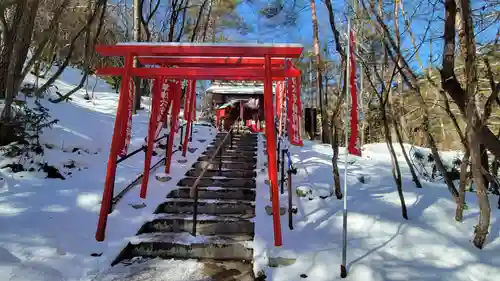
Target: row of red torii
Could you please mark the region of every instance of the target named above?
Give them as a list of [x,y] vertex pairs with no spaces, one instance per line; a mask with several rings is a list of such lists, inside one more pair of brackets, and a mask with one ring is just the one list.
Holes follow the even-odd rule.
[[[282,121],[285,100],[288,100],[286,118],[288,137],[292,145],[303,145],[300,135],[301,113],[300,90],[300,80],[301,72],[293,64],[290,59],[299,58],[303,50],[302,44],[207,44],[175,43],[148,44],[140,43],[123,43],[115,45],[96,46],[96,52],[102,56],[118,56],[124,59],[124,67],[104,67],[97,70],[97,75],[122,76],[119,99],[106,175],[104,190],[96,235],[96,241],[104,241],[108,214],[112,200],[117,161],[117,157],[126,155],[130,132],[133,91],[133,76],[153,80],[152,89],[152,101],[147,140],[144,173],[141,186],[140,198],[145,198],[146,194],[154,140],[158,136],[163,122],[167,122],[169,111],[171,117],[179,115],[182,101],[182,80],[188,80],[184,102],[184,117],[188,124],[186,128],[190,130],[191,124],[196,117],[196,80],[241,80],[264,81],[265,134],[267,141],[268,169],[273,215],[274,242],[276,246],[282,246],[282,239],[280,218],[276,150],[276,128],[274,122],[276,116]],[[167,144],[165,172],[170,172],[174,135],[178,126],[178,118],[170,118],[170,130]],[[188,140],[189,130],[185,135],[182,151],[185,157]],[[277,81],[277,87],[275,105],[273,103],[273,81]],[[137,59],[143,67],[133,68],[133,59]],[[287,81],[286,88],[282,81]]]

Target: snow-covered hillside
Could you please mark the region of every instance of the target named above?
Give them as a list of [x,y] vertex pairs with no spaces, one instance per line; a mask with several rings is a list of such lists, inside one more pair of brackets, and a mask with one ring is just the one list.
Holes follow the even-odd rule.
[[[456,205],[444,184],[422,181],[423,188],[418,190],[413,183],[400,149],[396,148],[404,175],[403,186],[409,220],[402,219],[400,203],[391,172],[391,160],[386,144],[370,144],[364,146],[362,158],[351,156],[348,171],[348,247],[347,262],[349,274],[346,280],[367,281],[412,280],[477,280],[486,281],[497,280],[500,273],[500,259],[497,253],[500,249],[500,224],[495,196],[491,196],[492,216],[488,245],[482,250],[475,248],[470,241],[479,215],[475,194],[470,192],[465,195],[468,208],[464,213],[464,222],[458,223],[454,219]],[[272,217],[266,215],[265,206],[270,205],[268,189],[262,177],[256,209],[257,216],[262,219],[256,221],[255,254],[255,270],[265,270],[268,280],[279,281],[310,280],[320,281],[343,280],[339,277],[342,251],[342,219],[343,201],[336,199],[335,195],[328,197],[333,186],[331,163],[332,150],[330,146],[305,141],[305,147],[292,147],[292,157],[297,169],[297,175],[293,177],[293,187],[300,190],[301,198],[293,191],[293,203],[297,208],[297,213],[294,217],[294,230],[288,230],[288,215],[281,217],[283,233],[283,248],[273,247]],[[344,155],[341,148],[339,163],[341,184],[344,180]],[[444,152],[443,156],[448,163],[459,154],[455,152]],[[288,197],[286,192],[280,198],[281,206],[287,207]],[[268,267],[280,261],[291,264],[287,266]],[[427,149],[417,148],[425,153]]]
[[[155,208],[201,153],[209,142],[198,141],[212,138],[216,132],[208,127],[196,126],[192,146],[198,150],[187,155],[187,163],[179,163],[180,154],[174,154],[170,181],[162,184],[151,177],[146,201],[139,199],[139,188],[135,188],[123,198],[109,219],[106,241],[99,243],[94,240],[116,107],[116,92],[102,80],[89,78],[89,91],[96,85],[93,97],[90,101],[83,99],[84,90],[77,92],[70,101],[57,104],[42,101],[50,110],[51,116],[60,120],[54,128],[45,130],[41,142],[46,146],[44,159],[62,171],[66,179],[45,179],[45,173],[25,172],[12,173],[8,168],[0,170],[2,179],[0,189],[0,281],[70,281],[115,280],[112,272],[132,271],[133,267],[118,266],[110,270],[109,265],[127,241],[152,214]],[[424,182],[422,190],[415,188],[403,160],[403,187],[409,214],[409,220],[402,219],[398,196],[392,179],[390,158],[385,144],[364,145],[363,157],[355,159],[348,169],[348,280],[362,281],[415,280],[467,280],[486,281],[497,280],[500,275],[500,223],[497,210],[493,208],[489,240],[483,250],[476,249],[469,241],[478,217],[478,210],[475,195],[467,192],[467,208],[463,224],[454,221],[455,204],[443,184]],[[332,189],[331,147],[306,141],[305,146],[292,148],[292,156],[299,173],[293,177],[293,203],[297,208],[293,230],[288,230],[288,215],[281,216],[284,245],[279,248],[273,247],[272,217],[267,215],[265,207],[270,204],[268,187],[263,176],[259,177],[256,208],[255,271],[265,273],[268,281],[287,281],[302,280],[327,281],[339,279],[342,241],[342,202],[333,196],[322,199]],[[126,280],[171,281],[202,281],[193,273],[199,264],[193,262],[155,261],[148,262],[156,265],[155,272]],[[142,173],[144,156],[140,153],[119,165],[115,187],[117,192]],[[148,103],[145,98],[145,109],[133,118],[133,133],[130,151],[142,145],[147,131]],[[56,83],[59,92],[64,94],[79,82],[79,70],[68,69]],[[259,170],[265,163],[264,149],[260,149]],[[339,166],[343,183],[344,157],[340,155]],[[281,196],[281,206],[287,207],[287,194]],[[288,265],[274,267],[278,257]],[[5,158],[0,161],[2,166],[13,161]],[[147,205],[142,208],[136,207],[143,202]],[[457,154],[451,151],[449,159]],[[358,181],[361,175],[365,183]]]
[[[91,280],[96,273],[106,269],[126,242],[126,238],[133,236],[142,222],[152,215],[154,209],[165,195],[203,151],[208,142],[200,143],[198,138],[210,138],[214,132],[209,127],[195,126],[194,142],[189,147],[199,147],[194,153],[188,153],[187,163],[176,162],[183,157],[178,153],[174,153],[170,183],[160,183],[151,177],[145,208],[137,209],[131,207],[143,202],[139,197],[139,187],[129,192],[120,202],[108,221],[106,242],[100,243],[94,240],[116,110],[117,93],[101,79],[89,78],[89,92],[97,82],[92,100],[88,101],[83,98],[86,90],[81,90],[73,95],[71,101],[54,104],[42,99],[42,104],[50,109],[51,116],[60,120],[52,129],[46,129],[41,139],[46,154],[35,158],[33,163],[23,163],[26,167],[34,166],[37,161],[44,160],[59,169],[66,179],[47,179],[44,172],[24,172],[12,173],[9,168],[0,170],[2,181],[0,189],[0,280],[11,281],[48,281]],[[144,170],[144,153],[139,153],[118,165],[115,188],[118,193]],[[133,117],[133,132],[129,152],[143,145],[149,116],[147,99],[143,99],[145,110]],[[68,69],[55,84],[59,93],[65,93],[73,88],[79,81],[79,70]],[[3,157],[0,162],[1,167],[14,161]],[[153,158],[152,163],[159,161],[161,154]],[[27,82],[33,81],[34,77],[29,77]],[[161,166],[156,172],[163,172]],[[180,143],[177,137],[175,143]]]

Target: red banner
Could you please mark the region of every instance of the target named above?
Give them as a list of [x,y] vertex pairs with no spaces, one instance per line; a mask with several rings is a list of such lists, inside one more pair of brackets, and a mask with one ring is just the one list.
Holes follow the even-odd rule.
[[349,84],[351,100],[352,108],[351,106],[350,121],[351,133],[349,139],[348,148],[348,152],[354,155],[361,156],[360,142],[358,135],[358,98],[357,94],[356,73],[356,59],[354,54],[355,52],[355,40],[354,35],[351,30],[349,34],[350,54],[349,52],[350,60],[350,79]]
[[140,196],[142,198],[146,198],[148,179],[149,181],[149,173],[154,146],[154,139],[156,128],[158,125],[157,119],[160,115],[159,113],[161,105],[162,91],[163,82],[161,78],[155,78],[153,82],[151,103],[151,109],[149,123],[147,141],[147,149],[145,155],[144,168],[144,172],[141,185]]
[[192,80],[188,80],[187,83],[186,90],[185,88],[184,103],[184,107],[183,116],[184,120],[188,120],[189,118],[191,100],[192,88]]
[[301,129],[302,113],[300,93],[300,77],[293,77],[287,80],[287,85],[288,89],[287,93],[288,105],[287,111],[288,133],[289,140],[291,145],[299,146],[303,146],[303,142],[301,136]]
[[166,160],[165,173],[169,173],[170,169],[173,145],[175,134],[177,131],[178,125],[178,121],[180,109],[181,97],[181,84],[179,80],[174,82],[169,82],[169,88],[172,88],[168,95],[172,94],[171,100],[172,102],[172,106],[170,124],[170,130],[167,147]]
[[120,116],[124,116],[120,126],[120,142],[118,148],[118,156],[123,157],[127,155],[128,149],[130,142],[131,136],[132,114],[133,101],[134,97],[135,88],[134,84],[133,79],[130,79],[130,86],[127,98],[125,100],[126,104],[122,108],[117,110],[127,110]]
[[282,112],[283,114],[283,106],[285,95],[285,86],[283,81],[277,81],[276,84],[276,97],[275,95],[276,101],[275,100],[276,106],[276,115],[278,119],[278,135],[281,136],[283,127]]
[[[193,121],[196,121],[196,109],[197,111],[196,104],[197,99],[196,90],[196,86],[193,92],[194,93],[192,97],[192,115],[191,117]],[[196,79],[195,81],[195,86],[196,84]]]
[[184,115],[184,117],[187,121],[184,138],[182,155],[185,157],[186,156],[189,138],[190,136],[191,124],[193,120],[193,116],[192,111],[194,111],[193,105],[195,96],[196,94],[196,81],[194,80],[189,80],[188,83],[187,91],[186,95],[186,99],[189,99],[189,101],[185,102]]
[[158,113],[158,117],[157,120],[158,124],[156,128],[156,132],[155,134],[156,138],[158,138],[162,128],[164,127],[164,124],[167,120],[168,112],[170,108],[172,94],[169,94],[170,88],[170,83],[165,79],[162,83],[160,109]]
[[283,81],[278,81],[276,83],[275,96],[275,100],[276,116],[278,117],[278,121],[280,119],[281,115],[282,104],[284,88]]
[[180,124],[179,119],[182,94],[182,85],[181,81],[177,80],[170,86],[175,88],[175,94],[173,98],[176,100],[172,102],[171,119],[170,121],[171,125],[175,130],[175,132],[177,132],[179,128]]

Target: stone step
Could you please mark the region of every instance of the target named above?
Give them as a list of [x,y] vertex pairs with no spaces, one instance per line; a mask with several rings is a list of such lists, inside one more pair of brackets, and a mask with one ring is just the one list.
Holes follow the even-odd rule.
[[[234,142],[233,142],[232,147],[231,149],[231,145],[229,141],[228,141],[223,144],[224,150],[228,149],[232,150],[236,150],[255,151],[255,150],[257,147],[258,146],[254,143],[250,143]],[[216,148],[223,142],[212,142],[206,147],[209,148]]]
[[[253,202],[249,201],[235,200],[209,200],[199,199],[198,204],[198,214],[216,215],[223,214],[229,215],[234,213],[238,217],[247,218],[255,216],[255,210]],[[155,211],[155,214],[165,213],[184,214],[193,214],[194,200],[190,199],[171,199],[159,205]]]
[[[258,134],[256,133],[242,132],[238,133],[235,131],[233,131],[233,136],[243,137],[252,138],[258,138]],[[226,132],[218,132],[216,135],[216,136],[221,137],[225,136],[228,133]]]
[[[197,218],[197,234],[202,235],[216,235],[239,234],[245,234],[253,236],[254,234],[254,223],[248,220],[204,215]],[[146,223],[142,226],[137,234],[160,232],[191,232],[193,227],[192,215],[181,215],[159,214],[152,220]]]
[[[228,155],[224,153],[223,153],[221,157],[217,156],[217,154],[214,158],[215,162],[216,162],[221,158],[223,162],[224,161],[241,162],[246,162],[246,163],[250,162],[254,164],[256,164],[257,159],[257,155],[248,155],[244,156],[240,155]],[[208,161],[212,159],[212,155],[201,155],[203,156],[199,157],[197,161]]]
[[[203,280],[218,281],[254,281],[255,277],[253,271],[253,266],[251,262],[239,261],[227,261],[204,259],[190,260],[183,264],[184,260],[179,258],[175,261],[170,260],[163,261],[153,258],[146,258],[139,257],[132,259],[123,260],[123,264],[129,269],[125,271],[122,267],[112,268],[95,278],[93,280],[106,281],[140,281],[166,280],[171,281]],[[183,274],[179,274],[179,270],[186,270],[190,273]],[[192,277],[197,279],[191,279]]]
[[[253,144],[258,142],[258,139],[256,138],[251,138],[239,137],[233,136],[233,138],[232,138],[234,143],[240,143]],[[225,135],[224,137],[215,137],[213,141],[211,142],[220,142],[224,140],[225,139]],[[228,135],[228,139],[225,140],[229,140],[230,137]]]
[[[253,147],[255,147],[257,146],[257,142],[255,141],[245,141],[237,140],[233,139],[233,146]],[[211,144],[209,145],[216,146],[224,142],[221,140],[215,140],[209,143]],[[231,143],[230,140],[226,140],[224,143],[228,145]]]
[[[238,143],[254,144],[258,142],[258,140],[257,138],[253,138],[243,137],[233,136],[233,142]],[[228,141],[230,140],[230,136],[227,137],[227,140],[224,135],[219,137],[215,137],[212,142],[220,142],[226,139],[226,141]]]
[[[248,140],[254,141],[258,141],[258,137],[257,136],[247,135],[242,135],[234,134],[232,135],[233,139]],[[215,136],[215,139],[223,140],[226,136],[225,132],[224,134],[219,134]],[[230,137],[229,135],[228,138]]]
[[[213,154],[216,152],[214,151],[210,152],[206,152],[202,153],[200,157],[206,156],[211,157],[213,156],[218,162],[220,157],[222,159],[226,158],[229,159],[238,158],[238,159],[231,161],[234,162],[247,162],[247,160],[252,160],[256,161],[258,155],[254,153],[236,152],[228,152],[224,151],[221,155],[217,154]],[[241,159],[241,161],[237,160]]]
[[[221,155],[234,156],[236,156],[248,158],[256,157],[257,156],[256,151],[240,151],[229,149],[223,149]],[[202,155],[213,156],[217,156],[216,151],[215,149],[209,149],[202,153]]]
[[[235,200],[243,200],[254,201],[256,196],[255,189],[235,188],[202,188],[198,187],[198,198],[203,199],[212,199]],[[179,188],[171,191],[167,196],[167,198],[182,198],[191,199],[189,194],[190,190],[189,186],[184,188]]]
[[206,261],[204,263],[202,276],[207,276],[206,280],[219,281],[255,281],[253,265],[251,262],[237,261],[210,261],[212,262]]
[[[256,183],[255,179],[241,178],[202,178],[198,183],[198,187],[219,187],[226,188],[224,187],[245,188],[256,188]],[[195,182],[197,178],[195,177],[186,177],[178,182],[176,186],[185,187],[191,187]]]
[[[241,150],[237,148],[224,147],[222,151],[221,150],[222,154],[234,154],[251,155],[255,155],[257,151],[257,147],[254,148],[242,149]],[[218,147],[212,146],[208,146],[206,149],[205,154],[210,155],[211,155],[216,152],[217,148]]]
[[[233,143],[252,144],[256,144],[258,141],[258,139],[250,138],[245,138],[237,137],[233,136]],[[213,141],[211,142],[215,143],[219,143],[221,142],[225,139],[225,135],[224,137],[215,137]],[[229,137],[227,137],[226,141],[230,141]]]
[[[243,170],[239,170],[235,169],[233,170],[206,170],[204,174],[203,173],[203,177],[216,177],[237,178],[252,178],[256,177],[256,173],[255,171]],[[192,169],[187,172],[186,173],[185,175],[189,177],[197,177],[200,175],[203,170],[201,169]]]
[[[227,152],[253,152],[253,154],[257,151],[257,147],[255,146],[242,146],[234,145],[231,147],[228,143],[224,148],[223,146],[223,151],[221,151],[223,154]],[[214,151],[219,147],[217,146],[213,146],[209,145],[208,147],[207,145],[206,151]]]
[[221,166],[218,161],[211,162],[205,161],[200,161],[200,162],[193,163],[192,168],[196,168],[203,169],[206,167],[207,169],[218,170],[220,166],[224,170],[238,169],[239,170],[252,170],[256,169],[256,163],[237,162],[227,161],[222,161]]
[[[232,137],[234,138],[245,139],[254,140],[258,140],[258,136],[257,135],[245,134],[241,134],[233,133]],[[226,135],[226,133],[218,133],[215,137],[215,138],[219,138],[221,139],[225,137]]]
[[166,259],[176,258],[185,259],[206,259],[221,260],[244,261],[251,261],[253,258],[253,250],[251,246],[252,235],[236,234],[238,235],[194,236],[187,232],[180,233],[146,233],[133,237],[129,243],[113,263],[115,264],[121,261],[135,257],[149,257],[153,258],[158,257]]

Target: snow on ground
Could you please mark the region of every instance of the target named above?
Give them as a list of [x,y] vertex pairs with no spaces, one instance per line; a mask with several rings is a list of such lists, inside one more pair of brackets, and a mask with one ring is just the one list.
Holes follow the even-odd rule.
[[[403,158],[399,159],[404,175],[403,186],[409,218],[408,222],[402,218],[399,200],[391,174],[390,156],[385,144],[371,144],[363,147],[363,157],[349,160],[354,162],[348,169],[348,245],[347,262],[349,274],[345,280],[366,281],[411,280],[464,280],[486,281],[497,280],[500,273],[500,258],[498,254],[500,247],[500,223],[495,205],[496,198],[491,198],[492,214],[490,234],[483,250],[476,249],[471,242],[473,231],[479,215],[475,194],[467,192],[466,199],[469,209],[465,210],[463,224],[454,221],[455,205],[444,184],[424,182],[422,190],[415,188]],[[304,147],[291,147],[293,159],[299,173],[293,177],[293,204],[299,209],[294,218],[294,230],[288,229],[288,214],[281,216],[283,247],[274,247],[272,217],[267,215],[264,208],[269,204],[269,188],[264,182],[268,172],[258,175],[258,187],[256,233],[254,244],[255,272],[264,271],[268,281],[284,281],[305,280],[324,281],[339,280],[342,248],[342,214],[343,202],[333,196],[321,200],[321,196],[329,195],[333,183],[331,167],[331,147],[306,141]],[[339,164],[342,187],[344,178],[344,156],[342,148]],[[268,267],[278,257],[289,266]],[[294,191],[298,188],[303,191],[311,190],[310,194],[299,198]],[[288,207],[286,191],[280,198],[281,207]],[[448,161],[457,155],[456,151],[443,154]],[[261,152],[258,163],[261,168],[266,157]],[[358,180],[362,174],[365,184]]]
[[[175,280],[198,280],[197,272],[201,264],[192,261],[149,261],[139,266],[119,266],[109,269],[109,264],[145,221],[152,218],[154,209],[197,158],[209,141],[202,143],[198,139],[210,139],[216,133],[207,127],[196,126],[192,147],[198,147],[197,151],[187,157],[187,163],[177,163],[183,157],[178,153],[174,154],[170,182],[160,183],[151,175],[147,201],[140,200],[137,186],[123,198],[109,219],[105,242],[99,243],[94,239],[116,106],[116,93],[101,80],[90,77],[88,89],[96,88],[91,102],[83,99],[84,90],[77,92],[71,101],[55,105],[44,100],[43,104],[49,108],[52,116],[61,120],[53,129],[46,130],[41,142],[53,148],[45,150],[44,159],[61,170],[66,179],[45,179],[44,173],[30,172],[11,173],[8,169],[0,169],[0,280],[17,281],[63,281],[118,280],[126,275],[135,280],[164,280],[166,275]],[[348,202],[349,210],[348,233],[348,280],[364,281],[413,280],[496,280],[500,273],[500,238],[500,224],[497,210],[493,208],[489,240],[484,250],[477,250],[470,242],[478,216],[478,210],[475,195],[468,192],[464,223],[456,223],[453,218],[455,206],[443,184],[423,182],[424,189],[415,189],[402,158],[403,184],[410,220],[406,221],[401,217],[399,200],[392,180],[390,160],[385,143],[364,146],[362,158],[350,159]],[[259,172],[256,208],[255,272],[264,271],[270,281],[312,280],[316,281],[337,280],[341,261],[342,233],[342,202],[333,197],[321,198],[329,194],[332,185],[331,162],[331,150],[329,146],[306,142],[303,148],[290,148],[299,174],[293,177],[293,201],[299,212],[294,217],[294,230],[288,230],[288,216],[281,216],[283,247],[273,247],[272,217],[266,214],[265,206],[270,205],[268,187],[263,183],[268,175]],[[143,154],[140,153],[119,165],[115,186],[117,193],[143,171]],[[130,151],[142,145],[147,131],[148,109],[134,117]],[[69,68],[55,84],[58,91],[64,94],[79,82],[80,72]],[[284,258],[288,266],[268,267],[269,260],[278,257]],[[264,166],[264,150],[260,149],[258,171]],[[448,163],[459,154],[455,152],[444,153]],[[287,207],[287,194],[280,196],[281,206]],[[342,154],[339,160],[342,182],[344,162]],[[296,189],[304,191],[305,197],[296,197]],[[8,159],[0,159],[0,166],[10,163]],[[147,206],[137,209],[132,207],[144,202]],[[71,160],[75,168],[64,168]],[[148,108],[148,100],[144,99],[144,107]],[[360,175],[365,179],[365,183],[359,182]],[[161,167],[155,172],[161,174]],[[262,149],[262,136],[259,144]],[[153,163],[160,158],[154,157]]]
[[[0,187],[0,281],[51,281],[100,280],[107,272],[111,262],[144,222],[151,217],[154,210],[204,150],[216,132],[204,126],[194,126],[193,143],[188,146],[199,148],[193,153],[188,153],[186,163],[177,163],[184,157],[178,152],[174,154],[169,182],[163,183],[156,180],[154,171],[150,177],[147,200],[139,199],[139,185],[126,194],[108,220],[105,242],[95,242],[95,234],[115,116],[117,96],[110,86],[100,79],[89,78],[89,90],[96,86],[93,99],[89,101],[82,99],[85,91],[81,90],[73,95],[71,101],[53,104],[43,99],[44,106],[49,107],[51,116],[60,120],[54,128],[45,130],[41,140],[43,145],[48,144],[52,149],[45,148],[44,159],[62,171],[66,179],[45,179],[45,174],[33,172],[11,173],[9,169],[0,170],[2,181]],[[135,179],[144,169],[144,153],[139,153],[118,165],[115,187],[115,195]],[[133,132],[129,152],[141,146],[147,133],[147,126],[149,113],[147,109],[133,117]],[[64,94],[78,84],[80,75],[78,70],[68,69],[55,84],[59,92]],[[178,276],[188,276],[197,269],[188,263],[180,266],[174,262],[156,263],[159,268],[175,268]],[[64,167],[72,159],[76,167],[71,169]],[[0,159],[1,166],[10,163],[10,159]],[[145,202],[146,207],[138,209],[131,207]],[[161,158],[153,157],[152,164]],[[162,172],[162,165],[155,172]],[[202,144],[198,139],[207,139]],[[174,144],[180,144],[177,137]]]

